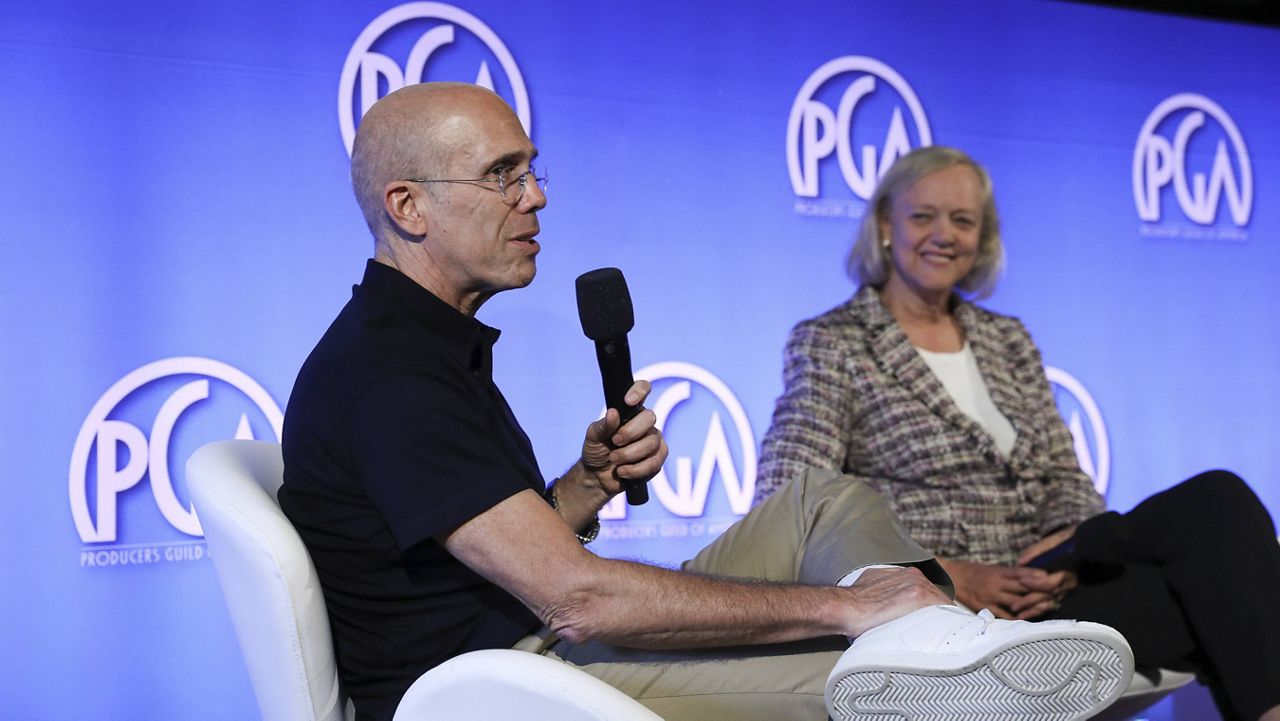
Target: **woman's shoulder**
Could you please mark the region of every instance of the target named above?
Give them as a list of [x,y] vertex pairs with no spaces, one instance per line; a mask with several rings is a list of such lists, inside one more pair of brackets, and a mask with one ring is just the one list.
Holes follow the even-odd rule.
[[967,329],[978,328],[985,328],[998,334],[1005,335],[1027,335],[1026,327],[1018,316],[1000,313],[968,301],[961,301],[956,308],[956,312]]
[[812,333],[842,335],[859,334],[878,323],[883,323],[889,318],[887,309],[882,305],[876,292],[867,286],[858,290],[852,298],[818,315],[799,322],[793,329],[793,333]]
[[963,303],[957,309],[957,313],[970,341],[976,347],[983,346],[990,352],[1012,359],[1023,359],[1034,365],[1039,365],[1039,350],[1027,328],[1019,317],[1000,313],[969,303]]

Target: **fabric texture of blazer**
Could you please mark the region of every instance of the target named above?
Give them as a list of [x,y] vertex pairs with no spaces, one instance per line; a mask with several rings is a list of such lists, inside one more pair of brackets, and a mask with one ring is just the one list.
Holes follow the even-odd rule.
[[878,490],[920,544],[944,558],[1003,564],[1013,563],[1020,551],[1051,532],[1101,513],[1105,507],[1090,478],[1079,469],[1071,434],[1058,414],[1039,352],[1021,322],[958,300],[954,309],[996,407],[1012,424],[1018,437],[1007,458],[998,452],[990,435],[956,406],[872,287],[862,287],[850,301],[818,317],[801,322],[791,332],[784,354],[784,392],[777,402],[772,422],[763,442],[756,492],[758,502],[809,466],[837,470],[856,477]]

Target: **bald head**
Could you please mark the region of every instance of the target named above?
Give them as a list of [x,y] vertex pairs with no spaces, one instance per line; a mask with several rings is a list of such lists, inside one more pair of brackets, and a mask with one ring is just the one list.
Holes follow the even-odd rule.
[[509,106],[493,92],[472,84],[447,82],[413,84],[391,93],[374,104],[362,119],[353,145],[351,174],[353,189],[366,221],[376,241],[383,242],[395,232],[387,218],[384,205],[386,184],[399,179],[451,177],[451,161],[470,144],[475,142],[484,121],[491,122],[496,116],[504,122],[520,123]]

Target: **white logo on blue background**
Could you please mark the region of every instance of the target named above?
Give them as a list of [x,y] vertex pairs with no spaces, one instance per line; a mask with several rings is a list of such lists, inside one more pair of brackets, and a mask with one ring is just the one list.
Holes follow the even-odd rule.
[[[176,357],[149,363],[131,372],[111,386],[91,409],[77,436],[71,458],[68,488],[73,521],[84,544],[116,543],[121,535],[120,507],[127,492],[148,477],[152,498],[168,526],[188,536],[202,537],[203,533],[193,508],[179,500],[173,481],[171,447],[194,447],[219,438],[254,438],[254,417],[261,436],[271,432],[278,441],[284,417],[275,401],[257,381],[228,364],[201,357]],[[205,419],[191,410],[198,404],[208,409]],[[86,565],[115,565],[104,562],[94,563],[91,551]],[[181,454],[176,461],[180,466],[187,454]]]
[[[663,433],[671,450],[666,466],[649,483],[650,494],[672,515],[683,518],[696,518],[705,516],[714,485],[718,485],[724,494],[730,513],[744,516],[750,508],[754,495],[757,467],[755,439],[745,412],[738,400],[725,383],[709,371],[687,362],[669,361],[650,365],[634,373],[635,377],[650,380],[654,389],[648,404],[657,416],[657,426]],[[619,494],[599,513],[602,519],[622,519],[628,513],[623,497]],[[674,473],[667,472],[674,465]]]
[[1169,195],[1165,189],[1172,184],[1173,197],[1185,218],[1202,226],[1214,225],[1224,202],[1234,226],[1243,228],[1249,223],[1253,199],[1253,178],[1249,155],[1243,138],[1234,121],[1219,104],[1202,95],[1183,93],[1167,98],[1152,111],[1141,128],[1134,151],[1132,170],[1133,193],[1139,217],[1150,224],[1162,220],[1163,206]]
[[[865,201],[870,197],[879,180],[896,159],[914,148],[932,144],[931,133],[923,107],[913,89],[899,73],[879,60],[861,56],[844,56],[827,62],[810,75],[797,93],[787,125],[787,159],[790,178],[795,195],[804,198],[816,198],[820,194],[822,162],[834,153],[841,176],[854,195]],[[914,129],[914,136],[908,128],[908,120]],[[841,83],[830,82],[840,77]]]
[[1081,470],[1092,479],[1096,490],[1105,497],[1109,485],[1110,463],[1110,451],[1107,429],[1098,405],[1082,383],[1065,371],[1047,365],[1045,369],[1049,381],[1055,389],[1064,392],[1055,394],[1059,410],[1063,415],[1074,441],[1074,448]]
[[[496,33],[474,15],[448,4],[436,2],[412,2],[395,7],[379,15],[361,32],[347,55],[340,78],[338,105],[340,127],[347,152],[351,153],[358,121],[378,99],[405,86],[431,80],[448,80],[473,83],[497,92],[512,105],[526,133],[531,134],[530,103],[524,80],[512,54]],[[489,60],[496,60],[498,74]]]

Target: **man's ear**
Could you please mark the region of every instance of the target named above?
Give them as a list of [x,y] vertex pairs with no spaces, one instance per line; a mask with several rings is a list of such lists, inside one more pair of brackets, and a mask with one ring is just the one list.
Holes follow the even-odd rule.
[[417,196],[421,191],[405,181],[391,181],[384,186],[384,207],[392,222],[403,235],[419,239],[426,236],[428,228],[427,218],[420,210]]

